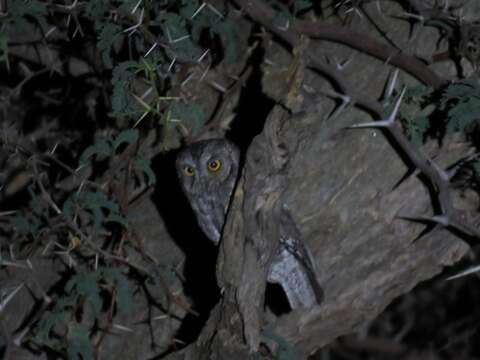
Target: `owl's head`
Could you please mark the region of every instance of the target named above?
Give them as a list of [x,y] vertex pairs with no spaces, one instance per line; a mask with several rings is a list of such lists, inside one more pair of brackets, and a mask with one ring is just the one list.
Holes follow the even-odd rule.
[[196,215],[198,223],[204,232],[213,242],[218,243],[225,220],[225,216],[230,200],[231,195],[237,179],[239,164],[239,150],[234,144],[224,139],[214,139],[201,141],[190,145],[179,153],[176,160],[176,169],[183,189]]

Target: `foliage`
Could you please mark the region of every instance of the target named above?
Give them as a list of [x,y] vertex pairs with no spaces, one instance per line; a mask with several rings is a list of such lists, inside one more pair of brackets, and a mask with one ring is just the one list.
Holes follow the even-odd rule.
[[[52,268],[58,269],[59,261],[65,267],[60,284],[47,290],[52,303],[40,312],[25,341],[30,346],[55,352],[69,359],[92,359],[100,343],[94,345],[91,339],[98,335],[100,325],[109,328],[117,316],[132,310],[134,292],[142,288],[143,282],[156,283],[159,276],[156,265],[137,245],[131,223],[130,204],[155,184],[156,176],[152,166],[152,142],[145,142],[149,133],[155,131],[158,149],[165,150],[180,139],[179,125],[193,135],[199,133],[210,116],[203,107],[186,95],[184,74],[192,64],[212,68],[219,63],[232,64],[238,59],[236,20],[229,8],[211,5],[199,0],[119,1],[46,2],[34,0],[7,0],[0,36],[0,63],[12,76],[20,67],[27,77],[15,91],[31,94],[27,82],[46,75],[42,96],[33,95],[30,108],[40,110],[37,119],[46,119],[24,127],[20,121],[13,127],[11,137],[2,133],[0,159],[5,169],[1,179],[12,180],[19,174],[28,176],[14,213],[0,223],[0,232],[7,240],[0,243],[0,251],[13,251],[19,259],[41,253],[50,259]],[[21,43],[47,56],[37,63],[25,62],[11,54],[10,47]],[[38,131],[41,135],[33,148],[21,131],[22,127]],[[52,103],[64,104],[64,114],[60,119],[52,115]],[[14,98],[1,96],[2,106],[12,112],[10,101]],[[61,76],[77,83],[56,88]],[[130,261],[127,253],[141,259],[141,265]],[[19,36],[21,32],[28,32],[28,40]],[[55,52],[56,48],[62,50],[60,58]],[[77,93],[71,93],[71,89],[82,89]]]
[[[58,351],[65,350],[69,359],[93,359],[93,349],[90,339],[90,334],[86,327],[78,322],[73,315],[79,308],[88,304],[93,313],[95,319],[99,319],[102,314],[104,303],[101,293],[103,288],[117,289],[115,301],[120,312],[127,312],[131,307],[133,295],[127,277],[116,268],[101,267],[95,271],[81,270],[72,276],[65,286],[65,294],[55,304],[51,311],[44,316],[37,325],[33,341],[38,344],[46,345]],[[64,335],[68,341],[62,340]],[[62,335],[62,331],[67,333]]]
[[478,113],[478,109],[480,109],[480,85],[479,80],[475,78],[471,78],[448,84],[445,88],[435,91],[424,86],[419,86],[411,89],[407,92],[405,101],[402,107],[401,116],[407,133],[411,141],[418,145],[422,144],[426,139],[429,134],[452,134],[458,132],[463,133],[467,135],[476,129],[480,119]]

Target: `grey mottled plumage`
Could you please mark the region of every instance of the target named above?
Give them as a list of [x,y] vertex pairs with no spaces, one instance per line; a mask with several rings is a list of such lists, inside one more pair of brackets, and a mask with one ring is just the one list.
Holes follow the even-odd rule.
[[[179,153],[176,162],[177,171],[183,189],[196,215],[198,223],[206,235],[215,243],[219,242],[231,195],[237,178],[239,167],[239,150],[235,145],[223,139],[201,141],[193,144]],[[282,215],[280,232],[281,236],[279,248],[269,270],[268,281],[280,284],[284,290],[292,308],[312,306],[321,301],[322,292],[317,282],[313,269],[313,264],[300,238],[300,234],[293,221],[286,210]]]

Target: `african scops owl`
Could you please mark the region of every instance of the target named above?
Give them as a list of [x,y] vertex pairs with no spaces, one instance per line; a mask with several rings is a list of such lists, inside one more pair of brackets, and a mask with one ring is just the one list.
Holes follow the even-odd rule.
[[[222,139],[200,141],[192,144],[180,152],[177,157],[176,166],[181,185],[195,213],[199,225],[208,238],[216,244],[220,241],[222,231],[231,196],[237,179],[239,168],[239,149],[230,141]],[[322,294],[314,275],[312,262],[303,245],[298,231],[290,231],[293,220],[288,216],[283,216],[281,227],[281,234],[280,245],[270,267],[267,280],[281,285],[286,294],[292,309],[303,306],[308,307],[320,302]]]

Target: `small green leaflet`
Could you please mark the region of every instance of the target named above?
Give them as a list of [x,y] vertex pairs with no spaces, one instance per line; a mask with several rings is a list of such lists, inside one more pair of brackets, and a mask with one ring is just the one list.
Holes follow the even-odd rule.
[[110,156],[112,153],[112,148],[110,142],[105,139],[101,139],[97,141],[96,140],[95,144],[88,147],[84,150],[80,157],[79,162],[80,165],[84,165],[94,156],[102,158],[102,156]]
[[139,136],[139,131],[136,129],[128,129],[123,131],[118,134],[118,135],[112,142],[112,146],[114,151],[116,151],[120,145],[125,144],[123,143],[130,144],[138,140]]
[[73,217],[77,209],[82,209],[92,213],[94,226],[97,228],[104,222],[115,222],[120,224],[126,226],[127,220],[121,215],[119,206],[116,202],[109,200],[105,194],[101,192],[84,191],[82,192],[72,194],[65,202],[63,206],[63,211],[66,216]]
[[88,332],[83,326],[77,325],[70,330],[68,338],[67,349],[68,360],[89,360],[93,359],[93,347]]
[[128,312],[131,308],[133,301],[133,292],[132,292],[128,282],[128,278],[117,268],[102,268],[101,270],[104,278],[106,282],[115,286],[116,292],[116,303],[119,311],[123,313]]
[[80,296],[84,297],[88,301],[92,307],[94,314],[98,317],[101,311],[102,307],[102,300],[100,294],[100,289],[97,282],[99,278],[100,273],[96,272],[87,272],[83,271],[85,272],[80,272],[73,276],[67,283],[65,287],[65,290],[78,301]]
[[116,24],[108,23],[103,23],[97,30],[97,45],[98,49],[101,54],[103,62],[108,68],[112,68],[112,59],[110,55],[111,49],[115,41],[121,33],[122,28]]
[[151,167],[151,161],[142,157],[137,157],[134,162],[136,168],[142,172],[144,173],[147,178],[147,185],[150,186],[154,185],[156,182],[156,176],[152,168]]
[[100,139],[96,140],[95,144],[88,147],[84,150],[80,157],[79,162],[80,165],[86,164],[92,157],[96,157],[102,160],[102,157],[107,157],[112,156],[119,147],[124,143],[129,144],[138,140],[139,134],[138,129],[128,129],[119,133],[117,137],[113,140],[109,139]]
[[134,106],[131,100],[129,92],[131,83],[135,77],[135,70],[139,64],[133,61],[121,62],[113,69],[112,78],[113,91],[112,92],[112,104],[113,116],[121,116],[134,111]]
[[445,90],[442,95],[440,108],[448,111],[447,122],[447,133],[458,132],[464,132],[469,131],[470,127],[478,123],[480,118],[480,85],[478,79],[469,79],[450,84]]
[[201,129],[206,121],[206,117],[203,108],[199,105],[192,102],[188,103],[178,102],[173,102],[170,107],[170,118],[172,121],[166,124],[168,128],[169,127],[175,127],[175,122],[180,121],[191,130],[193,136],[195,136]]

